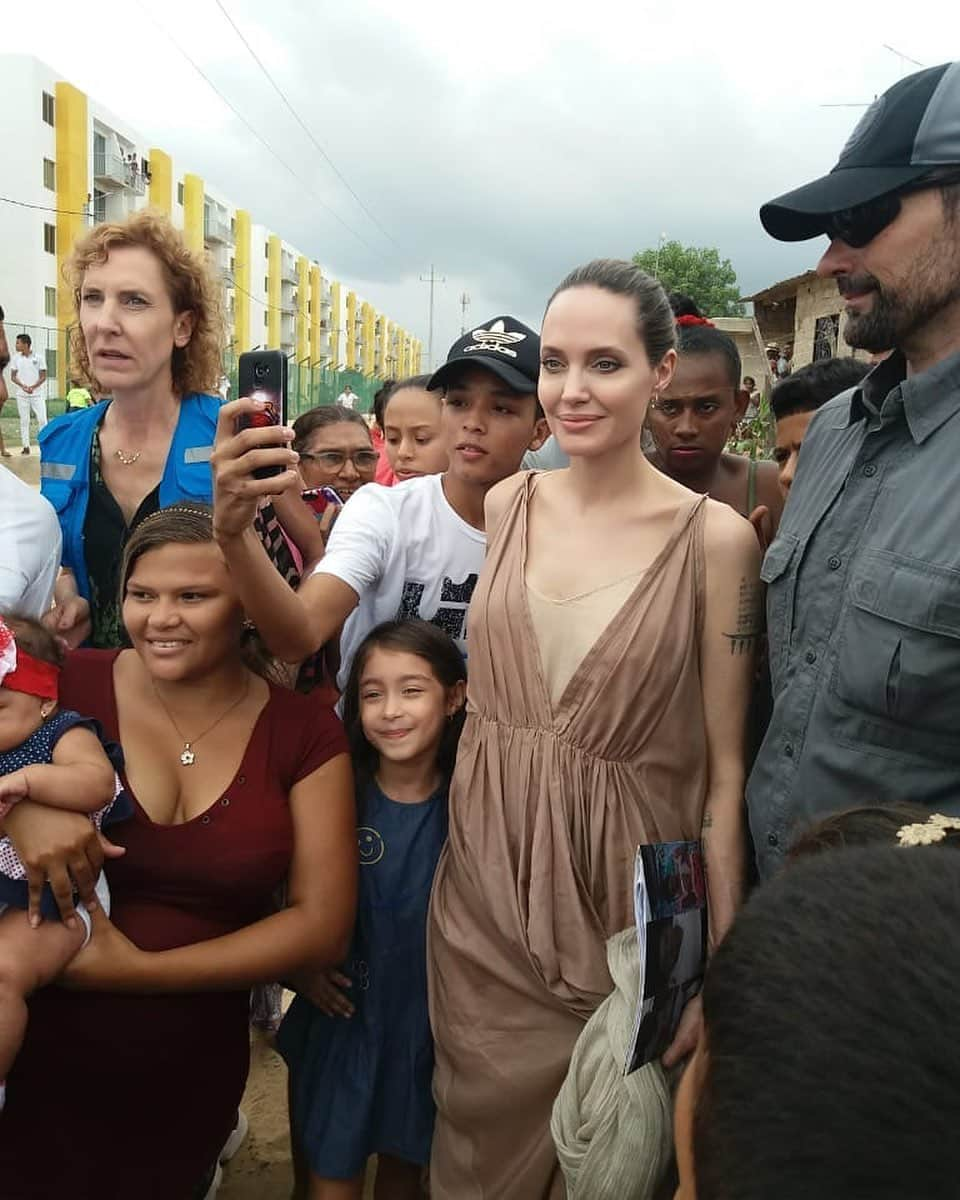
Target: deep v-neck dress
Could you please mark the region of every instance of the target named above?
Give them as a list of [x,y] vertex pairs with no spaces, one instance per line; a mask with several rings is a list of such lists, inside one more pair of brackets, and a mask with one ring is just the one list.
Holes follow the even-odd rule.
[[704,599],[703,496],[683,505],[661,550],[552,706],[524,584],[528,509],[538,481],[532,473],[524,479],[489,544],[488,558],[470,608],[468,713],[450,793],[450,836],[434,883],[429,930],[431,1018],[436,1045],[435,1096],[438,1112],[431,1167],[432,1200],[544,1200],[565,1195],[549,1129],[550,1112],[583,1024],[612,989],[605,956],[606,938],[633,924],[633,863],[638,843],[698,837],[707,785],[707,760],[699,660]]

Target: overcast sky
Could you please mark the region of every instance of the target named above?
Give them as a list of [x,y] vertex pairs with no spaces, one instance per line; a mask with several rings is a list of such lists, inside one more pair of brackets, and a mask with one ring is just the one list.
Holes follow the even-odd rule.
[[[960,19],[944,19],[954,4],[813,0],[790,6],[745,2],[644,5],[632,0],[487,0],[221,0],[224,6],[361,203],[345,188],[273,90],[213,0],[39,0],[18,28],[16,49],[37,55],[174,158],[178,175],[191,169],[427,342],[428,287],[418,280],[434,264],[447,281],[436,293],[435,358],[440,359],[460,330],[459,296],[469,294],[468,327],[507,311],[539,327],[545,297],[568,269],[594,256],[629,256],[665,234],[686,244],[713,245],[733,261],[744,294],[815,264],[818,243],[787,247],[766,238],[756,217],[760,203],[829,169],[863,109],[827,106],[867,101],[914,68],[883,47],[884,43],[929,66],[960,55]],[[173,36],[252,126],[296,172],[296,180],[248,132],[163,32]]]

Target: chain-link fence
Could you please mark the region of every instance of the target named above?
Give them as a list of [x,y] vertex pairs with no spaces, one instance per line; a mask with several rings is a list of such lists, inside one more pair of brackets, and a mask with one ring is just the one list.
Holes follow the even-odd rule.
[[[347,384],[356,396],[355,410],[364,413],[372,413],[374,396],[383,381],[376,377],[368,377],[357,371],[337,370],[324,366],[314,366],[289,359],[288,364],[288,417],[291,422],[299,415],[313,408],[335,404]],[[237,356],[229,351],[224,360],[224,372],[230,382],[229,397],[238,397]]]
[[[356,396],[355,409],[363,413],[372,412],[374,395],[383,382],[375,377],[368,377],[357,371],[337,370],[324,366],[313,366],[290,359],[288,365],[288,412],[291,421],[304,412],[315,407],[334,404],[348,384]],[[41,326],[21,323],[7,313],[4,325],[10,353],[14,353],[16,337],[25,333],[31,337],[32,349],[46,362],[48,411],[51,417],[62,411],[65,403],[58,381],[58,355],[62,332],[55,325]],[[237,356],[231,349],[224,353],[223,370],[230,383],[229,397],[237,398]]]

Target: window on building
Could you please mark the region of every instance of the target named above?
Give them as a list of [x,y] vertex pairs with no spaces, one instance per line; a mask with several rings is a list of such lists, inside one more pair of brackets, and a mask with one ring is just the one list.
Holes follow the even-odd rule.
[[182,206],[184,202],[184,185],[182,181],[179,181],[177,187],[177,203]]
[[55,124],[54,110],[54,97],[48,93],[42,92],[42,118],[44,122],[52,126]]
[[43,180],[45,188],[52,191],[56,191],[56,182],[55,163],[51,160],[44,158],[43,163]]
[[44,241],[44,250],[51,254],[56,254],[56,230],[54,225],[45,222],[43,229]]
[[268,313],[266,310],[264,313],[264,326],[267,326],[268,322]]
[[236,234],[236,219],[231,217],[230,226],[231,234],[231,238],[235,240]]
[[45,315],[48,317],[56,317],[57,313],[57,295],[56,288],[48,286],[44,288],[44,301]]
[[230,270],[233,271],[235,270],[235,257],[231,255],[230,262]]
[[98,224],[106,222],[107,194],[101,190],[95,189],[93,195],[93,207],[94,223]]
[[265,257],[269,258],[269,243],[265,243],[264,249],[265,251]]
[[48,347],[45,351],[46,370],[48,379],[53,380],[57,379],[57,349]]
[[837,348],[839,331],[839,314],[833,314],[817,318],[815,326],[813,354],[813,361],[821,361],[835,356]]
[[269,278],[264,276],[264,291],[269,293]]

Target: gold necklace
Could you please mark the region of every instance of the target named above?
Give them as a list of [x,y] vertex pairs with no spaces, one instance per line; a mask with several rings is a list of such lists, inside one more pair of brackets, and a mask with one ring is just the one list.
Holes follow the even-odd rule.
[[131,455],[125,455],[122,449],[117,448],[114,453],[116,458],[119,460],[121,464],[127,466],[135,464],[141,456],[142,451],[137,451]]
[[244,701],[248,695],[250,683],[250,677],[247,673],[244,690],[239,698],[231,703],[229,707],[210,725],[195,737],[189,740],[185,738],[170,710],[159,693],[155,682],[151,681],[156,696],[178,736],[183,742],[183,749],[179,756],[181,764],[186,767],[194,765],[196,758],[193,746],[214,729]]

